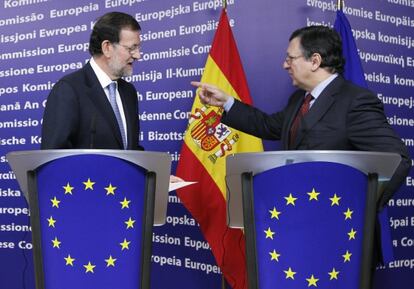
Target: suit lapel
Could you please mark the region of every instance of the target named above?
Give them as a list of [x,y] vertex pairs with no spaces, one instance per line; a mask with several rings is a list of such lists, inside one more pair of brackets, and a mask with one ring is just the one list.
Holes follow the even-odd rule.
[[341,76],[339,76],[331,82],[322,92],[312,106],[310,110],[304,117],[302,121],[302,125],[299,127],[293,149],[296,149],[300,143],[306,135],[309,130],[311,130],[324,115],[335,101],[335,97],[339,92],[341,87],[344,80]]
[[120,146],[123,147],[122,138],[116,118],[112,108],[103,89],[100,84],[92,68],[89,63],[84,67],[88,82],[88,90],[86,94],[96,106],[98,113],[102,114],[104,119],[108,122],[109,126],[110,126],[114,136],[117,140]]

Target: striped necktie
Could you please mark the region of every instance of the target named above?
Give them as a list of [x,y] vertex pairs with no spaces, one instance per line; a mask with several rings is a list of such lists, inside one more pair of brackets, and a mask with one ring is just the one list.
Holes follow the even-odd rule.
[[308,93],[305,97],[303,102],[295,118],[292,123],[290,131],[289,147],[292,148],[295,142],[297,134],[297,132],[302,120],[305,115],[309,110],[310,106],[310,102],[312,101],[313,97],[312,95]]

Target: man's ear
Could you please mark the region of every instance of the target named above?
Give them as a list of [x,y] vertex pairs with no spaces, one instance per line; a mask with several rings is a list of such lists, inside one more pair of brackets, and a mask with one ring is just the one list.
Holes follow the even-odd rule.
[[311,57],[312,67],[312,71],[316,71],[319,67],[320,68],[322,62],[322,58],[320,54],[318,53],[314,53]]
[[101,43],[101,47],[103,55],[108,58],[109,57],[112,55],[113,46],[111,42],[107,40],[105,40]]

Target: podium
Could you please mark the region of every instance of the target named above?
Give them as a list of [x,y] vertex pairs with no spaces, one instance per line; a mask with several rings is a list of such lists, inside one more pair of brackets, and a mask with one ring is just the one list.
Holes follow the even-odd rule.
[[81,289],[98,288],[149,289],[152,235],[152,226],[164,224],[166,216],[171,159],[167,153],[114,150],[45,150],[13,152],[6,155],[24,195],[29,201],[36,283],[36,289],[63,289],[76,288]]
[[236,154],[227,157],[226,177],[228,210],[227,220],[230,227],[244,228],[246,243],[246,257],[249,289],[295,289],[304,288],[369,289],[371,283],[376,205],[380,197],[383,186],[390,179],[402,159],[398,154],[388,153],[345,151],[280,151],[274,152]]

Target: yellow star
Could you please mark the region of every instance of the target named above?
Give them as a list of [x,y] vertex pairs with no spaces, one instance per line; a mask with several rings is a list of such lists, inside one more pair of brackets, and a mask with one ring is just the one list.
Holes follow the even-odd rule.
[[111,266],[115,267],[115,261],[118,259],[114,259],[110,254],[109,259],[105,259],[106,264],[107,262],[107,267]]
[[126,240],[125,238],[124,241],[121,243],[120,244],[122,248],[121,250],[128,249],[129,249],[129,245],[131,242]]
[[340,272],[335,270],[335,268],[333,268],[331,272],[327,273],[330,275],[330,280],[337,279],[338,279],[338,275]]
[[60,208],[59,207],[59,205],[60,201],[55,197],[49,201],[53,202],[52,203],[52,207]]
[[273,210],[269,210],[269,211],[271,214],[271,219],[274,218],[278,219],[279,221],[279,214],[280,216],[281,212],[277,211],[275,207],[274,206]]
[[291,193],[290,195],[289,193],[289,196],[288,197],[284,197],[287,201],[286,205],[293,204],[291,205],[295,206],[295,202],[297,199],[298,198],[294,198]]
[[57,238],[56,236],[54,240],[52,240],[53,246],[53,248],[59,248],[60,250],[60,245],[61,243]]
[[93,269],[97,266],[96,265],[92,265],[90,261],[89,261],[87,265],[82,265],[84,266],[86,270],[85,273],[92,272],[90,273],[94,273]]
[[63,187],[65,190],[64,194],[71,194],[72,196],[72,191],[74,188],[75,187],[71,187],[69,183],[69,182],[65,185],[67,186],[63,186]]
[[69,266],[67,265],[73,266],[74,264],[72,263],[76,260],[70,256],[70,253],[68,256],[64,258],[66,261],[66,265]]
[[127,229],[130,228],[134,228],[134,226],[135,220],[132,220],[130,216],[129,220],[125,221],[125,223],[127,226],[126,230]]
[[309,192],[307,193],[310,197],[309,196],[309,201],[314,200],[318,201],[316,200],[318,200],[318,196],[320,193],[315,191],[314,187],[312,191],[313,192]]
[[123,201],[119,203],[122,205],[121,209],[128,208],[129,208],[129,204],[131,201],[126,199],[126,196]]
[[308,287],[313,286],[317,287],[317,283],[319,280],[320,279],[316,279],[312,273],[311,277],[306,279],[308,282]]
[[344,258],[344,263],[348,261],[349,263],[350,261],[350,259],[352,255],[352,253],[351,253],[347,250],[345,254],[341,256],[345,257]]
[[270,228],[270,226],[268,229],[264,231],[266,235],[266,239],[269,238],[273,240],[273,236],[275,233],[276,232],[272,232]]
[[354,231],[353,227],[349,233],[348,232],[349,238],[349,240],[354,239],[355,239],[355,234],[356,236],[357,231]]
[[284,272],[286,275],[286,279],[290,279],[289,278],[293,280],[294,280],[294,275],[297,273],[293,271],[292,270],[290,266],[287,271],[285,269]]
[[349,219],[353,219],[352,218],[353,211],[352,211],[348,208],[346,212],[344,212],[345,218],[345,220]]
[[115,191],[117,187],[113,187],[111,183],[110,182],[109,186],[104,188],[107,192],[106,196],[107,195],[111,195],[109,194],[115,195]]
[[338,197],[335,193],[334,196],[332,198],[328,198],[330,199],[332,203],[331,202],[331,206],[338,205],[339,207],[339,201],[341,198],[342,197]]
[[279,257],[282,255],[278,254],[274,249],[273,252],[269,252],[269,253],[271,256],[271,260],[276,260],[278,263],[279,259]]
[[47,219],[48,223],[48,226],[51,227],[55,227],[56,220],[52,218],[54,217],[50,216],[51,217]]
[[93,190],[93,186],[95,183],[96,182],[92,182],[89,177],[88,180],[85,182],[82,183],[85,185],[85,189],[84,190],[90,189]]

